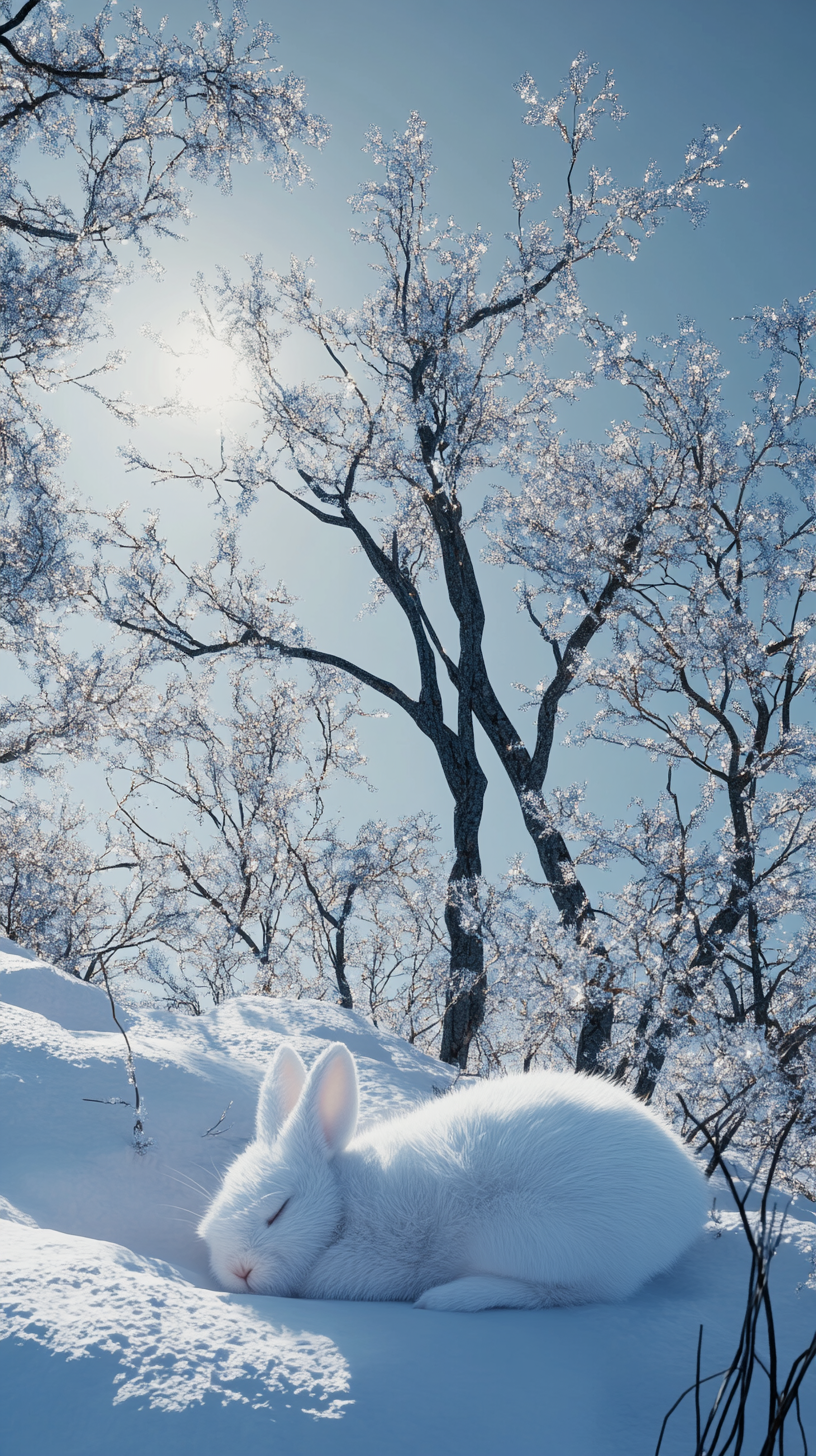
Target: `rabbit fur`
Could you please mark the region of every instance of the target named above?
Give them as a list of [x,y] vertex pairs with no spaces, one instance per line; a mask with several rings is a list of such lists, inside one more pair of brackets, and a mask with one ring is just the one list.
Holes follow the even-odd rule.
[[344,1044],[331,1044],[309,1071],[290,1046],[280,1045],[260,1088],[255,1141],[234,1161],[198,1230],[209,1246],[212,1271],[224,1288],[235,1291],[327,1299],[413,1301],[424,1309],[473,1310],[494,1307],[534,1308],[624,1299],[651,1277],[671,1266],[700,1233],[706,1216],[705,1178],[693,1156],[660,1118],[624,1089],[599,1077],[549,1071],[475,1083],[369,1127],[357,1137],[358,1089],[355,1062]]

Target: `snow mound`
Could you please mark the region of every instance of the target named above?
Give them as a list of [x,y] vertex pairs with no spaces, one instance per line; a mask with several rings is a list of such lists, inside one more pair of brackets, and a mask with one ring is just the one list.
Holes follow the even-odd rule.
[[140,1157],[133,1146],[134,1091],[127,1078],[124,1037],[114,1023],[106,991],[5,949],[0,956],[0,1034],[5,1045],[1,1072],[4,1114],[0,1137],[5,1197],[40,1227],[125,1245],[136,1253],[181,1265],[201,1281],[211,1284],[205,1247],[193,1232],[227,1165],[252,1137],[258,1087],[276,1046],[287,1039],[310,1064],[330,1041],[343,1041],[355,1055],[359,1069],[363,1120],[397,1113],[447,1087],[453,1072],[394,1037],[377,1031],[361,1014],[323,1003],[243,996],[198,1016],[134,1008],[116,1011],[132,1049],[148,1152]]
[[[32,953],[15,946],[13,942],[0,937],[0,1001],[43,1016],[64,1029],[75,1031],[109,1031],[114,1027],[110,1002],[103,988],[83,982],[42,962]],[[119,1019],[126,1028],[130,1020],[124,1011]]]
[[0,1263],[4,1291],[0,1336],[33,1339],[74,1360],[101,1350],[118,1355],[114,1404],[138,1397],[153,1408],[180,1411],[213,1395],[262,1407],[273,1393],[294,1390],[327,1403],[313,1414],[336,1415],[344,1403],[328,1398],[349,1389],[348,1365],[330,1339],[275,1326],[227,1297],[190,1286],[172,1266],[137,1256],[115,1245],[42,1231],[14,1228],[5,1232]]
[[[225,1168],[252,1136],[258,1086],[277,1044],[287,1039],[310,1064],[329,1041],[343,1040],[358,1061],[363,1119],[395,1114],[446,1089],[453,1073],[354,1013],[325,1003],[240,997],[197,1018],[135,1007],[117,1012],[132,1047],[148,1145],[141,1155],[133,1145],[134,1090],[127,1076],[124,1041],[104,990],[67,977],[8,942],[0,941],[0,1343],[4,1456],[145,1456],[220,1456],[224,1450],[291,1456],[412,1456],[431,1448],[482,1456],[530,1448],[548,1456],[625,1456],[653,1450],[664,1413],[693,1379],[698,1327],[705,1325],[704,1374],[726,1365],[735,1347],[743,1314],[747,1271],[745,1238],[727,1212],[675,1268],[622,1305],[544,1311],[437,1314],[399,1305],[303,1301],[225,1294],[214,1287],[196,1225]],[[816,1324],[816,1296],[810,1287],[816,1232],[813,1205],[798,1199],[773,1269],[781,1362],[807,1346]],[[693,1447],[693,1408],[676,1417],[662,1451],[673,1456]],[[803,1421],[816,1428],[813,1377],[803,1394]]]

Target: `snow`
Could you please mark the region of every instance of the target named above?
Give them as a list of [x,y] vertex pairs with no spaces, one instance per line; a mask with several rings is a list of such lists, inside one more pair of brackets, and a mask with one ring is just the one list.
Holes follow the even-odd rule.
[[[731,1357],[741,1323],[748,1260],[735,1215],[724,1211],[680,1264],[624,1304],[547,1311],[440,1314],[400,1305],[306,1301],[226,1294],[215,1287],[195,1225],[223,1170],[251,1136],[257,1087],[274,1048],[285,1038],[310,1062],[329,1041],[343,1040],[358,1060],[363,1118],[400,1111],[445,1089],[452,1073],[352,1012],[324,1003],[240,997],[197,1018],[134,1007],[117,1011],[131,1041],[149,1145],[141,1156],[132,1146],[133,1096],[106,992],[58,972],[7,941],[0,941],[0,1321],[4,1456],[94,1456],[115,1449],[119,1456],[213,1456],[226,1450],[299,1456],[376,1456],[437,1450],[486,1456],[530,1448],[545,1456],[651,1456],[665,1412],[693,1377],[698,1326],[704,1324],[703,1371],[709,1374]],[[792,1207],[772,1282],[783,1362],[806,1346],[816,1324],[816,1292],[807,1286],[816,1239],[814,1206],[799,1198]],[[688,1451],[693,1409],[672,1424],[664,1450],[670,1456]],[[803,1419],[816,1430],[816,1375],[804,1387]]]

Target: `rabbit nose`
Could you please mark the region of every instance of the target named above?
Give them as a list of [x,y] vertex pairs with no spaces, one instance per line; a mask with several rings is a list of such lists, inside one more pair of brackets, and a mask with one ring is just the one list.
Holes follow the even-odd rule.
[[235,1268],[233,1272],[235,1273],[236,1277],[246,1282],[247,1282],[253,1267],[242,1265]]

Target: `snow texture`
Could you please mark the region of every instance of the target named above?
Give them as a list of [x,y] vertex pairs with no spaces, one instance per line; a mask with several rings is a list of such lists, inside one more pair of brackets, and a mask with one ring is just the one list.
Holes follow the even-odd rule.
[[[649,1456],[665,1411],[692,1379],[698,1326],[704,1323],[703,1373],[721,1367],[737,1340],[747,1272],[745,1240],[727,1211],[679,1264],[623,1304],[556,1310],[445,1314],[394,1304],[347,1303],[226,1294],[216,1288],[195,1225],[228,1164],[251,1138],[258,1086],[275,1047],[286,1039],[309,1065],[329,1041],[344,1041],[358,1061],[363,1119],[410,1108],[446,1088],[452,1073],[351,1012],[323,1003],[240,997],[198,1018],[135,1008],[118,1012],[132,1045],[149,1146],[141,1156],[133,1147],[133,1087],[128,1083],[121,1038],[104,991],[59,973],[8,942],[0,942],[0,1340],[4,1456],[98,1456],[115,1448],[119,1456],[285,1452],[287,1456],[375,1456],[441,1449],[483,1456],[529,1448],[547,1456]],[[772,1274],[783,1361],[804,1348],[816,1323],[816,1296],[808,1285],[816,1239],[813,1206],[797,1199]],[[692,1410],[677,1420],[664,1451],[671,1456],[687,1451]],[[816,1392],[811,1374],[803,1396],[804,1422],[816,1430]]]

